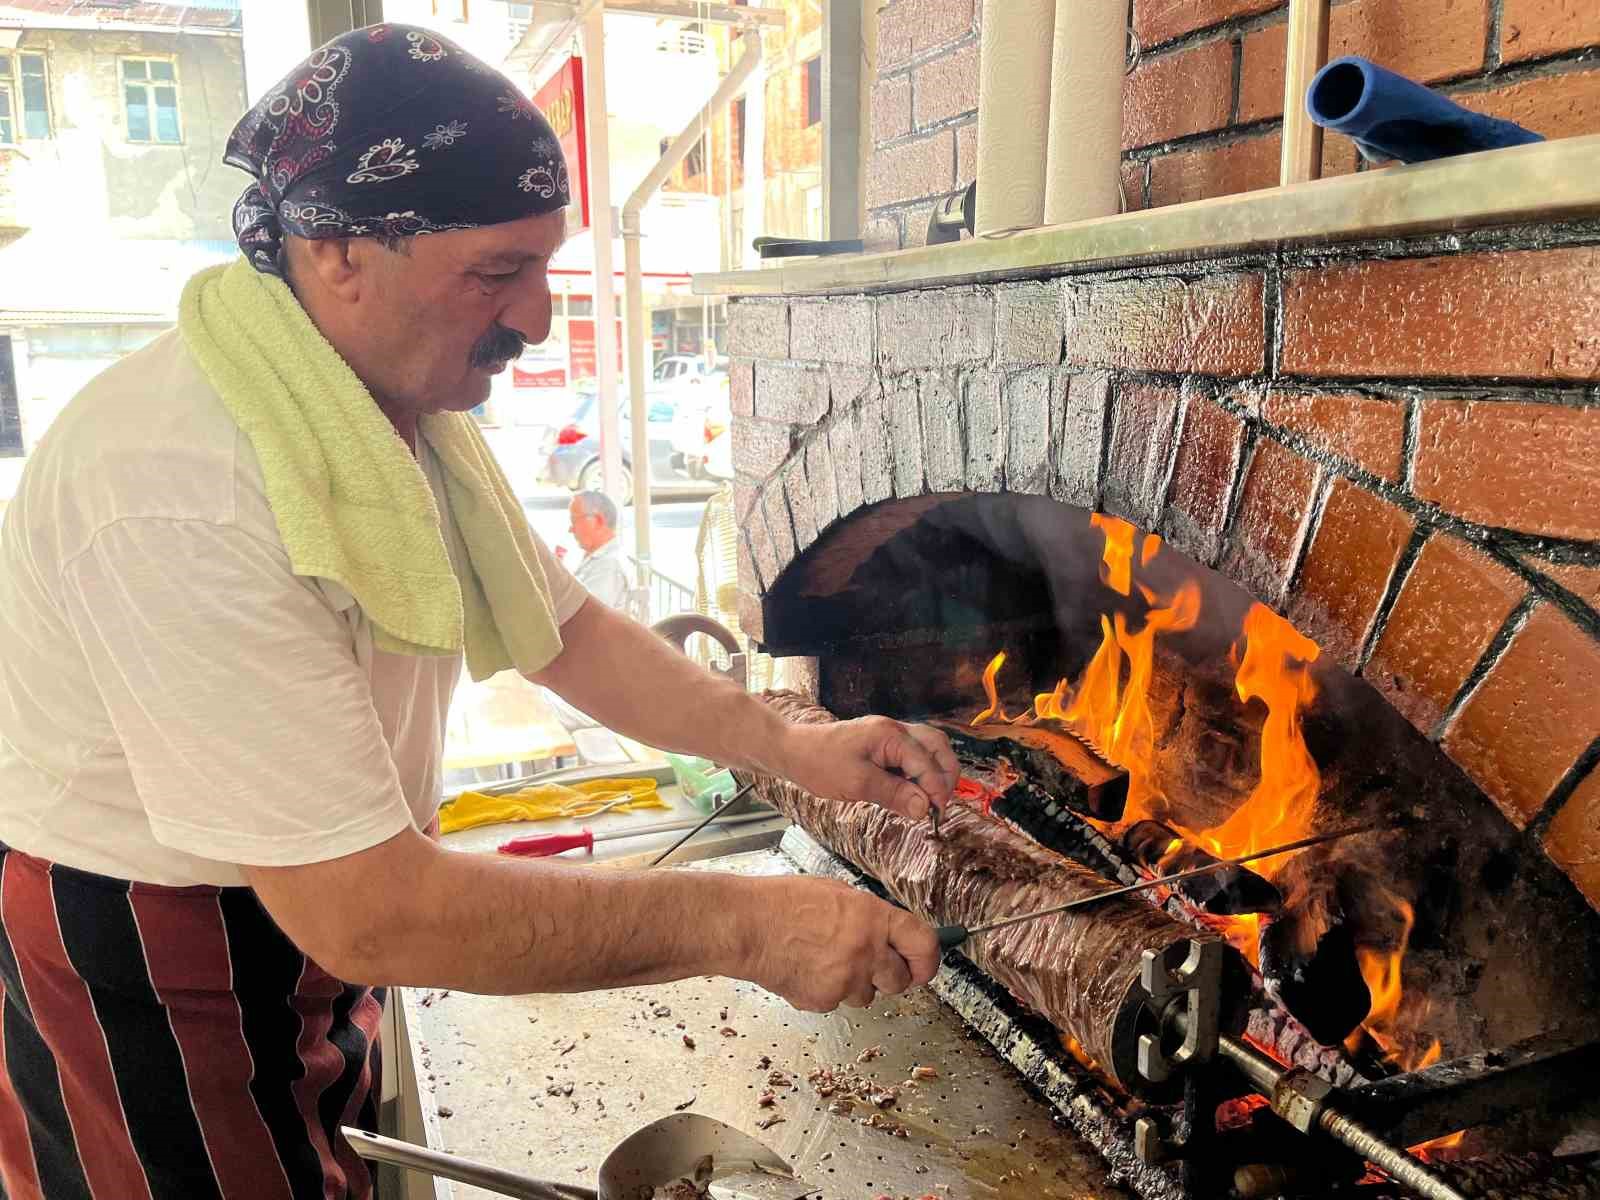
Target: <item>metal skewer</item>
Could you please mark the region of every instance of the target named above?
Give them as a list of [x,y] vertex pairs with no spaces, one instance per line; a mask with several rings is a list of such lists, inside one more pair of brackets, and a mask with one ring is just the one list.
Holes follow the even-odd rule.
[[1174,884],[1252,862],[1368,833],[1398,829],[1410,823],[1410,819],[1398,820],[1391,819],[1312,836],[1289,843],[1169,875],[1111,889],[1036,912],[1003,918],[973,927],[950,925],[940,927],[937,932],[942,950],[954,949],[975,936],[1128,895]]
[[705,828],[717,820],[730,816],[753,792],[755,785],[753,782],[746,785],[733,795],[727,802],[716,808],[701,821],[695,825],[681,838],[651,861],[646,869],[653,868],[659,865]]

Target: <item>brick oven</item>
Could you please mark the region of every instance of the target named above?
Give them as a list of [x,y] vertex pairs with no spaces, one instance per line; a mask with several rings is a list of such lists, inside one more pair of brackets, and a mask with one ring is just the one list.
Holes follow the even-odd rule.
[[[1374,239],[1352,235],[1049,264],[1037,246],[1007,269],[994,256],[898,283],[889,267],[816,264],[740,278],[730,309],[743,629],[772,654],[786,657],[804,698],[842,718],[870,711],[946,722],[972,775],[994,784],[994,813],[1042,844],[1119,879],[1347,824],[1409,814],[1414,825],[1260,869],[1276,898],[1267,903],[1175,895],[1167,907],[1226,938],[1249,963],[1251,1008],[1239,1027],[1261,1053],[1364,1095],[1368,1112],[1417,1100],[1426,1116],[1385,1126],[1406,1146],[1449,1133],[1457,1174],[1523,1154],[1551,1166],[1600,1149],[1592,1076],[1600,993],[1600,441],[1600,224],[1566,218]],[[1148,1196],[1225,1194],[1180,1148],[1199,1116],[1130,1100],[1117,1086],[1086,1116],[1082,1063],[996,1019],[981,978],[949,997]],[[1108,817],[1052,801],[1050,735],[1074,734],[1127,780],[1127,805]],[[1298,1152],[1279,1150],[1225,1160],[1274,1182],[1240,1195],[1317,1194],[1283,1184]],[[1502,1195],[1588,1195],[1583,1186],[1533,1174]],[[1208,1101],[1263,1138],[1250,1103],[1231,1093]],[[1249,664],[1271,651],[1277,675],[1246,685]],[[1473,1102],[1438,1098],[1480,1070]],[[1310,775],[1284,774],[1285,733]],[[1507,1062],[1547,1070],[1508,1084]],[[1400,1195],[1369,1175],[1363,1195]]]

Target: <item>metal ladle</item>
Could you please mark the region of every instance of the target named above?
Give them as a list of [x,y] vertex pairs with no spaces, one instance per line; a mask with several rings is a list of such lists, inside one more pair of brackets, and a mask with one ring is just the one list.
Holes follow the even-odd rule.
[[794,1200],[798,1197],[796,1177],[787,1163],[757,1140],[724,1123],[698,1114],[680,1113],[654,1121],[627,1137],[608,1154],[599,1171],[598,1190],[538,1180],[454,1155],[346,1127],[341,1131],[358,1156],[467,1184],[520,1200],[648,1200],[655,1189],[695,1175],[698,1166],[711,1158],[711,1194],[737,1200]]

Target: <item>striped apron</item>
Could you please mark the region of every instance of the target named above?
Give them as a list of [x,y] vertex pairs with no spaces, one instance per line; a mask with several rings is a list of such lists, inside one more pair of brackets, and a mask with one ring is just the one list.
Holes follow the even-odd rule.
[[347,985],[331,977],[292,945],[247,888],[167,887],[122,881],[72,870],[0,846],[0,1193],[11,1200],[362,1200],[374,1193],[370,1173],[337,1133],[341,1123],[375,1130],[382,990]]

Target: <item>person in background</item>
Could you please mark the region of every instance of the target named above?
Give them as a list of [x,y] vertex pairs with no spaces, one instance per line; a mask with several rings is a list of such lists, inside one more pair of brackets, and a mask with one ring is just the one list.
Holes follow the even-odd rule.
[[618,510],[614,502],[601,491],[586,491],[574,496],[570,506],[570,528],[574,539],[586,555],[573,572],[590,594],[613,609],[624,610],[629,592],[628,572],[621,545],[617,538]]

